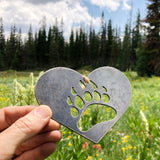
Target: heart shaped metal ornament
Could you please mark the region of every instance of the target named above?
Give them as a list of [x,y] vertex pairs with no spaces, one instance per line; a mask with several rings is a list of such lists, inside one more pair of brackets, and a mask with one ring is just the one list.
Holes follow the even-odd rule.
[[[123,114],[126,110],[129,104],[131,96],[131,86],[128,79],[123,73],[116,69],[112,67],[102,67],[95,70],[89,74],[88,78],[84,78],[81,74],[71,69],[62,67],[57,67],[47,71],[41,76],[37,82],[35,89],[35,93],[37,100],[40,105],[44,104],[50,106],[53,112],[52,118],[58,122],[79,134],[97,144],[102,138],[112,127],[118,120]],[[82,131],[78,128],[77,124],[83,113],[87,108],[90,104],[97,104],[106,105],[110,107],[116,111],[116,114],[115,118],[108,121],[101,122],[96,124],[91,128],[87,131]],[[83,108],[79,108],[74,101],[76,96],[80,96],[84,104]],[[86,101],[83,96],[86,92],[90,93],[92,100],[89,102]],[[100,100],[97,102],[93,97],[93,92],[96,91],[100,96]],[[78,112],[77,117],[73,117],[70,109],[74,107]],[[108,103],[104,103],[102,96],[104,94],[108,95],[109,99]],[[72,105],[68,103],[68,97],[72,101]],[[76,92],[73,95],[72,89]]]

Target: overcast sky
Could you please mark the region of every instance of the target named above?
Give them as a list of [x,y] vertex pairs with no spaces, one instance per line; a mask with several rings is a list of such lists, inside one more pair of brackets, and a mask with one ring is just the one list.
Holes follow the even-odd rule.
[[134,23],[135,19],[139,8],[141,15],[141,17],[145,17],[146,13],[146,8],[147,0],[0,0],[0,16],[3,20],[4,28],[7,35],[10,31],[11,25],[16,24],[16,26],[21,28],[23,34],[27,33],[30,25],[32,25],[33,31],[40,29],[42,17],[46,17],[46,21],[47,27],[51,25],[51,26],[55,24],[56,17],[59,23],[63,17],[64,28],[64,32],[65,36],[69,35],[72,27],[73,28],[77,27],[81,25],[87,28],[90,24],[91,20],[94,27],[99,28],[102,11],[104,11],[105,17],[107,22],[111,18],[114,26],[118,26],[124,29],[124,25],[126,24],[132,9],[132,19]]

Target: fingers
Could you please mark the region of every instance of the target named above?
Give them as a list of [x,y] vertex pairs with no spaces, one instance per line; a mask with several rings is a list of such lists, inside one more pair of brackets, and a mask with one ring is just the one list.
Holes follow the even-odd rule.
[[43,133],[46,132],[47,132],[55,130],[59,130],[61,126],[59,123],[52,119],[49,121],[49,122],[42,131]]
[[[22,117],[24,116],[37,107],[39,106],[17,106],[15,107],[7,107],[0,110],[0,132],[7,128],[17,120]],[[60,128],[60,124],[57,122],[53,120],[50,120],[46,127],[43,130],[43,132],[46,132],[54,130],[59,130]]]
[[[37,134],[46,126],[49,121],[51,117],[52,113],[49,107],[45,106],[41,106],[36,108],[29,113],[23,117],[19,119],[8,128],[1,133],[0,136],[0,141],[3,143],[0,143],[0,148],[4,147],[3,148],[3,151],[6,152],[11,152],[9,153],[1,153],[1,151],[0,150],[0,155],[4,154],[13,154],[18,146],[25,141],[30,138]],[[5,138],[5,142],[4,140]]]
[[16,151],[15,154],[18,155],[22,154],[22,153],[37,147],[38,146],[39,146],[43,144],[51,142],[53,143],[53,142],[55,143],[59,141],[60,141],[60,140],[62,136],[60,132],[56,130],[57,131],[53,131],[41,134],[42,135],[38,135],[28,140],[20,145]]
[[15,107],[7,107],[0,110],[0,131],[1,131],[7,128],[17,120],[21,117],[23,117],[24,116],[37,107],[38,106],[24,106],[22,107],[19,106]]
[[14,160],[43,160],[53,153],[56,149],[56,143],[47,143],[45,144],[44,144],[32,150],[26,151],[28,152],[25,152],[22,154],[17,158]]

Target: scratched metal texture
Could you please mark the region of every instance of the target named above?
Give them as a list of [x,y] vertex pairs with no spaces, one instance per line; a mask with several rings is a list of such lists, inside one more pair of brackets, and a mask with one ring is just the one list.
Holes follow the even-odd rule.
[[[92,83],[86,83],[84,77],[79,73],[71,69],[62,67],[58,67],[49,70],[44,73],[39,79],[36,85],[35,89],[35,93],[37,100],[40,105],[44,104],[50,106],[53,113],[52,118],[58,122],[79,134],[84,137],[97,144],[103,137],[113,126],[124,113],[126,110],[129,104],[131,96],[131,86],[129,81],[125,75],[120,71],[112,67],[102,67],[97,69],[90,73],[88,77],[90,81],[94,83],[98,87],[95,89]],[[90,104],[99,104],[106,105],[112,108],[116,111],[116,115],[114,119],[107,121],[102,122],[95,125],[87,131],[82,131],[78,128],[77,124],[79,120],[83,113]],[[91,102],[87,102],[83,97],[85,92],[89,92],[93,98],[93,91],[99,92],[101,99],[97,102],[92,98]],[[82,108],[77,107],[75,103],[75,97],[78,95],[82,99],[84,103],[84,107]],[[101,96],[104,92],[103,88],[107,88],[105,94],[107,94],[109,98],[109,103],[104,103]],[[74,118],[71,114],[71,107],[75,107],[78,111],[78,116]],[[69,105],[67,100],[69,96],[73,104]],[[72,93],[72,87],[76,91],[76,95]],[[84,88],[80,84],[80,80],[84,84]]]

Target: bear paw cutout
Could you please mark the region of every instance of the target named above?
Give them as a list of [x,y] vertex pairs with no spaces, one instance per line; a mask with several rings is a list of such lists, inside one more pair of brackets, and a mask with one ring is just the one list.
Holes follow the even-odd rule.
[[126,76],[120,71],[112,67],[104,67],[98,68],[90,73],[88,76],[88,79],[83,77],[81,74],[71,69],[62,67],[56,67],[58,68],[53,68],[47,71],[41,76],[37,82],[35,89],[35,93],[37,100],[40,105],[44,104],[49,106],[52,110],[52,118],[58,122],[72,130],[82,136],[90,140],[95,143],[98,143],[102,138],[114,125],[124,113],[128,107],[130,101],[131,95],[131,86]]
[[108,94],[107,93],[107,89],[103,86],[98,87],[94,82],[87,80],[87,82],[84,78],[84,82],[80,81],[79,80],[80,91],[76,90],[76,88],[72,87],[71,90],[71,96],[68,96],[67,98],[67,102],[70,107],[70,111],[73,118],[78,118],[78,128],[82,131],[86,131],[90,129],[93,126],[98,123],[110,120],[116,117],[116,111],[107,105],[110,99]]

